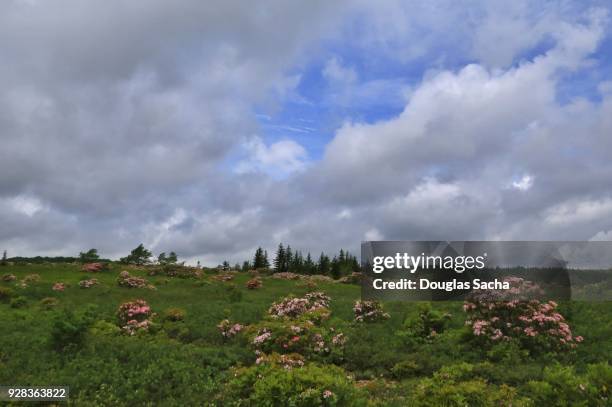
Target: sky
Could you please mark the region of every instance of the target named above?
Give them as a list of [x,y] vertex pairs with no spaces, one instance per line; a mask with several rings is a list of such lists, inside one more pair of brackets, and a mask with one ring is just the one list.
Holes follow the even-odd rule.
[[103,257],[119,258],[142,242],[155,253],[174,251],[184,260],[210,265],[248,260],[259,245],[273,252],[280,241],[315,255],[345,248],[357,254],[362,240],[612,240],[612,6],[606,1],[325,1],[291,2],[276,0],[248,4],[242,1],[82,0],[7,0],[0,3],[0,248],[10,255],[75,255],[94,246]]

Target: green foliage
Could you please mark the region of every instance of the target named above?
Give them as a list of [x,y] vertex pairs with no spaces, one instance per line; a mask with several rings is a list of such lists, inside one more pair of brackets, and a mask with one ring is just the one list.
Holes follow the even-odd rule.
[[395,333],[404,340],[407,345],[414,346],[415,344],[433,340],[438,335],[443,333],[452,315],[433,309],[429,303],[421,303],[419,306],[417,315],[411,316],[404,321],[402,329]]
[[242,300],[243,294],[241,290],[234,284],[230,284],[226,287],[226,291],[228,296],[229,301],[233,303],[239,302]]
[[20,296],[13,298],[10,300],[10,304],[11,308],[23,308],[27,306],[28,302],[27,298],[23,296]]
[[70,310],[65,310],[55,316],[51,329],[50,345],[53,348],[60,351],[70,347],[77,346],[81,344],[86,333],[90,325],[94,322],[95,314],[95,307],[88,307],[84,310],[79,312],[74,312]]
[[612,368],[606,362],[588,366],[586,375],[577,375],[571,366],[562,366],[558,364],[544,368],[542,381],[529,381],[526,386],[526,393],[539,405],[572,406],[604,406],[610,404],[610,390],[612,386]]
[[182,321],[185,319],[186,313],[184,309],[173,307],[174,308],[169,308],[164,311],[163,316],[164,319],[170,321],[176,321],[174,322]]
[[41,299],[39,303],[39,306],[44,310],[50,310],[58,306],[60,302],[58,298],[52,297],[46,297],[42,299]]
[[143,265],[149,263],[152,255],[150,251],[145,248],[143,244],[141,244],[134,249],[133,249],[129,255],[125,257],[120,259],[120,262],[126,264]]
[[97,249],[93,248],[85,252],[80,252],[79,255],[79,261],[82,263],[88,263],[97,261],[99,259],[99,255],[98,254]]
[[14,293],[15,292],[11,289],[7,287],[1,287],[0,285],[0,302],[7,302],[13,297]]
[[287,368],[278,360],[244,368],[235,369],[230,379],[222,390],[217,400],[218,405],[273,406],[366,406],[367,400],[365,392],[357,388],[347,377],[348,373],[337,366],[309,363],[301,367]]

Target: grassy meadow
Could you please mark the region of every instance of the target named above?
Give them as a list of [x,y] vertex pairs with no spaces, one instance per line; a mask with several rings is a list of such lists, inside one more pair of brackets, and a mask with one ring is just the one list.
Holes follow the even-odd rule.
[[[329,281],[287,280],[261,275],[262,287],[248,290],[246,283],[254,277],[248,273],[232,273],[232,281],[219,281],[217,270],[206,270],[201,277],[182,278],[148,274],[149,269],[114,264],[105,272],[84,273],[76,263],[0,266],[0,275],[13,274],[15,281],[0,281],[0,385],[70,386],[69,405],[167,406],[218,405],[444,405],[451,406],[474,405],[586,405],[609,406],[612,383],[612,326],[610,302],[559,304],[559,309],[574,333],[585,339],[573,349],[566,351],[535,351],[514,342],[486,343],[477,340],[466,327],[462,303],[383,303],[389,318],[370,323],[355,323],[353,305],[360,296],[360,286]],[[315,325],[332,333],[342,332],[347,342],[328,352],[290,356],[301,366],[288,369],[286,359],[260,363],[262,354],[253,349],[253,338],[266,332],[266,322],[275,330],[266,313],[272,304],[289,295],[300,297],[311,291],[321,291],[331,298],[328,315]],[[132,336],[119,331],[116,309],[123,303],[143,298],[155,314],[152,328]],[[121,270],[146,279],[156,289],[119,287],[116,280]],[[226,319],[243,327],[237,335],[224,338],[217,325]],[[78,285],[83,278],[97,278],[99,284],[85,290]],[[418,335],[424,320],[437,327],[433,334]],[[20,288],[19,282],[36,273],[41,278]],[[57,281],[66,284],[63,292],[51,289]],[[314,326],[311,322],[299,320],[295,325]]]

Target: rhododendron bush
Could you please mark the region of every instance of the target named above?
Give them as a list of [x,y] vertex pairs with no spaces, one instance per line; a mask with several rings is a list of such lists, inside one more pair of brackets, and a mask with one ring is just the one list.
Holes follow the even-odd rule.
[[132,276],[126,271],[122,271],[117,279],[118,285],[122,287],[133,288],[145,288],[154,289],[155,287],[150,284],[143,278]]
[[223,319],[217,326],[221,334],[225,338],[231,338],[235,336],[242,331],[244,327],[243,324],[230,322],[228,319]]
[[66,287],[65,283],[57,282],[53,284],[52,289],[52,290],[57,291],[64,291]]
[[151,319],[153,315],[151,308],[145,300],[139,299],[134,301],[128,302],[121,304],[117,312],[117,316],[119,323],[119,325],[123,332],[129,335],[133,335],[139,331],[147,331],[151,325]]
[[306,294],[303,298],[287,297],[278,302],[273,304],[268,311],[269,315],[273,318],[296,318],[307,313],[311,313],[315,311],[324,311],[328,310],[330,297],[321,292],[314,292]]
[[82,280],[78,283],[80,287],[85,289],[93,287],[95,285],[99,284],[98,280],[94,278],[90,279]]
[[557,311],[558,305],[555,301],[542,302],[534,299],[528,300],[531,295],[539,290],[538,286],[520,278],[511,278],[512,289],[507,293],[485,291],[473,296],[462,307],[467,314],[466,325],[470,327],[472,334],[476,337],[489,342],[496,342],[516,339],[526,348],[530,350],[558,351],[573,348],[584,339],[580,336],[574,336],[569,325],[563,316]]
[[355,302],[353,309],[355,317],[355,322],[375,322],[384,320],[389,318],[390,316],[388,313],[384,312],[382,305],[377,301],[359,300]]

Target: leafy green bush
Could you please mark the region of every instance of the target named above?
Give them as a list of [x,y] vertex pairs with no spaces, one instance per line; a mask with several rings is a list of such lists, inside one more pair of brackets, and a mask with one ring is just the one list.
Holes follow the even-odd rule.
[[612,383],[612,368],[606,362],[589,366],[585,375],[577,375],[571,366],[554,365],[545,368],[542,380],[528,382],[526,386],[526,393],[539,405],[572,406],[605,406],[610,405],[610,390]]
[[185,319],[186,313],[184,309],[178,308],[169,308],[164,311],[163,318],[165,320],[179,322],[177,321],[182,321]]
[[56,307],[60,303],[59,299],[58,299],[54,297],[46,297],[42,299],[41,299],[39,303],[39,305],[42,309],[46,310],[50,310]]
[[265,362],[251,367],[235,369],[230,379],[220,393],[216,401],[220,405],[236,404],[254,406],[359,406],[368,404],[365,392],[357,388],[351,380],[347,378],[347,372],[335,365],[320,365],[313,363],[306,364],[301,367],[294,367],[290,361],[300,360],[273,356]]
[[56,316],[53,321],[51,330],[50,345],[57,350],[63,350],[69,347],[77,346],[81,344],[88,329],[94,320],[94,307],[88,307],[77,313],[70,310],[65,310]]
[[475,377],[474,367],[467,362],[442,368],[431,377],[420,380],[413,387],[414,391],[410,395],[408,405],[415,406],[492,406],[507,405],[517,406],[530,405],[529,400],[519,397],[515,388],[505,385],[497,386],[487,383],[484,379]]
[[23,296],[19,296],[14,298],[10,300],[10,306],[13,308],[22,308],[26,306],[28,302],[27,298]]
[[418,315],[408,318],[404,321],[402,329],[395,333],[403,339],[406,344],[413,345],[433,340],[436,336],[444,331],[448,322],[452,316],[448,313],[444,313],[440,311],[432,309],[429,303],[419,304]]
[[14,295],[14,291],[11,289],[7,287],[0,287],[0,302],[5,302],[9,301],[12,296]]

